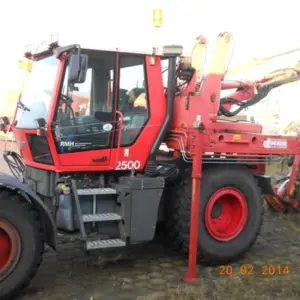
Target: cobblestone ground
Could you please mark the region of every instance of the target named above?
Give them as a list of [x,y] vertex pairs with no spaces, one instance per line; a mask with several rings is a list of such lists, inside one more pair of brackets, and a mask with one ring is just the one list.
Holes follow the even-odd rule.
[[[300,293],[300,249],[299,245],[300,233],[300,220],[295,215],[287,216],[278,216],[267,211],[261,235],[255,244],[242,260],[234,264],[223,267],[199,267],[200,283],[195,286],[191,287],[182,284],[182,278],[186,273],[187,261],[176,253],[162,246],[159,241],[134,248],[118,260],[113,257],[105,263],[95,254],[88,256],[81,250],[78,242],[71,241],[68,237],[61,237],[57,253],[48,249],[45,254],[43,263],[37,275],[30,285],[17,300],[60,300],[133,299],[228,299],[291,299],[300,299]],[[2,171],[8,171],[1,162]]]

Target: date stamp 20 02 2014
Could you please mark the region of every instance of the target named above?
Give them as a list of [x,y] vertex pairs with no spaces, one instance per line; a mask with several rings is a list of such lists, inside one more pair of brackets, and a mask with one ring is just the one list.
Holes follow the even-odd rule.
[[266,264],[264,265],[244,264],[239,265],[221,265],[218,270],[218,274],[222,276],[231,276],[235,275],[248,276],[285,276],[295,274],[300,274],[300,265],[270,265]]

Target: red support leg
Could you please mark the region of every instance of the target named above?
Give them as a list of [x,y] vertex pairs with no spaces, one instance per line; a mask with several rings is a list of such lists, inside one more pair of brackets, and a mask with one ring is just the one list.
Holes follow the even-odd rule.
[[298,154],[297,153],[294,157],[294,160],[291,173],[290,175],[290,179],[287,188],[287,193],[285,199],[284,197],[284,201],[288,202],[291,206],[292,205],[296,210],[299,204],[297,200],[291,200],[292,197],[294,193],[295,187],[295,183],[296,179],[298,176],[298,170],[300,163],[300,155]]
[[197,282],[200,280],[197,276],[197,259],[198,237],[198,233],[200,205],[200,190],[202,170],[202,158],[200,150],[193,158],[192,181],[192,197],[191,202],[190,225],[190,238],[189,243],[188,272],[184,279],[184,282],[191,283]]

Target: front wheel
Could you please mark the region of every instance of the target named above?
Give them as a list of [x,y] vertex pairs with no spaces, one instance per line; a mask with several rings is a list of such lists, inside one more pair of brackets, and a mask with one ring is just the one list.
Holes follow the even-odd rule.
[[34,210],[32,206],[18,194],[5,191],[0,191],[0,299],[5,300],[10,299],[22,289],[26,287],[37,272],[38,268],[41,263],[44,250],[44,246],[43,233],[38,213]]
[[[218,264],[227,263],[238,258],[243,254],[251,247],[260,231],[263,218],[263,202],[260,194],[260,190],[254,178],[247,168],[235,166],[229,167],[214,167],[203,171],[203,177],[201,185],[200,211],[199,226],[198,249],[198,256],[208,261],[213,264]],[[188,252],[189,242],[191,196],[191,173],[190,169],[186,169],[178,184],[171,189],[171,194],[169,198],[168,221],[168,230],[176,244],[186,253]]]

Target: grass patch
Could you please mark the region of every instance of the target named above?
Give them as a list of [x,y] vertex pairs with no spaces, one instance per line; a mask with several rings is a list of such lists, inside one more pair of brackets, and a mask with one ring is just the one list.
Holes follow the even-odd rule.
[[289,168],[284,160],[282,163],[278,162],[272,162],[266,165],[266,170],[265,174],[272,177],[272,176],[277,175],[284,175],[288,173],[289,172]]
[[199,279],[201,280],[199,284],[193,286],[184,284],[179,285],[177,288],[168,290],[163,293],[156,293],[143,297],[138,297],[137,300],[217,300],[223,300],[227,299],[238,300],[269,300],[278,299],[293,300],[300,299],[300,272],[299,274],[279,275],[270,277],[252,276],[224,277],[205,279]]

